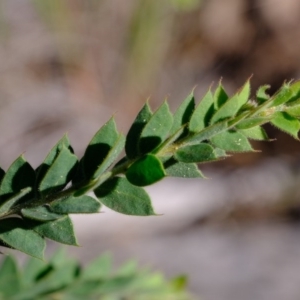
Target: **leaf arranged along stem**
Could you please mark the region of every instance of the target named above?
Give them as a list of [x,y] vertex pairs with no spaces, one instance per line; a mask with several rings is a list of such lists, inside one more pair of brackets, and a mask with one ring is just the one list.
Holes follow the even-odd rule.
[[[214,92],[211,87],[200,102],[196,103],[194,93],[190,93],[172,115],[167,100],[153,113],[147,101],[139,112],[126,137],[118,131],[114,118],[109,119],[94,136],[88,146],[83,157],[79,160],[74,153],[67,136],[63,137],[52,149],[38,168],[34,170],[22,155],[16,159],[5,173],[0,167],[0,244],[42,259],[46,238],[70,245],[78,245],[69,214],[88,213],[97,213],[103,205],[117,212],[130,215],[145,216],[155,215],[149,196],[143,187],[157,182],[165,177],[206,178],[199,169],[197,164],[210,162],[226,158],[229,153],[255,151],[251,144],[251,140],[269,141],[268,135],[262,126],[268,122],[297,139],[300,128],[300,81],[285,83],[274,96],[267,95],[268,85],[261,86],[251,99],[250,79],[231,97],[227,94],[221,82]],[[125,151],[125,156],[120,159],[119,155]],[[93,192],[94,196],[85,194]]]

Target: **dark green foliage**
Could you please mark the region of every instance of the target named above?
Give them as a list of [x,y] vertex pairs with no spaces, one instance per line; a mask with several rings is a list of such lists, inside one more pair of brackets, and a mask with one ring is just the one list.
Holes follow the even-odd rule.
[[[168,176],[188,178],[205,178],[199,170],[197,163],[211,162],[227,157],[228,153],[254,151],[250,140],[259,140],[270,141],[262,125],[266,123],[270,123],[297,139],[300,128],[300,81],[285,83],[272,97],[265,92],[270,87],[266,85],[259,88],[254,99],[250,99],[250,82],[249,80],[230,98],[220,82],[214,93],[210,88],[201,101],[196,106],[193,92],[189,94],[173,115],[166,100],[153,114],[148,101],[138,114],[126,137],[118,131],[113,117],[103,125],[90,142],[83,157],[79,162],[71,147],[69,139],[65,136],[56,144],[35,172],[22,155],[9,167],[6,173],[0,168],[0,241],[3,246],[19,250],[39,258],[43,258],[44,239],[49,238],[61,243],[77,245],[72,223],[69,214],[76,213],[98,213],[102,204],[122,214],[145,216],[155,215],[149,196],[142,187],[152,184]],[[94,192],[97,199],[87,196],[87,192]],[[125,149],[125,156],[120,160],[119,156]]]
[[149,106],[148,101],[143,107],[137,116],[128,133],[126,139],[125,149],[127,157],[130,159],[133,159],[139,156],[140,154],[139,144],[140,136],[145,126],[149,121],[152,115],[152,112]]
[[144,269],[138,269],[135,264],[130,262],[121,267],[114,272],[110,256],[106,255],[101,256],[84,268],[81,267],[78,262],[67,256],[63,250],[56,252],[49,262],[44,262],[31,257],[21,270],[12,256],[6,256],[3,260],[0,269],[0,299],[11,300],[30,300],[35,299],[48,300],[61,299],[65,300],[100,299],[110,300],[119,299],[130,299],[134,300],[145,299],[153,300],[151,299],[163,300],[167,299],[182,300],[192,299],[185,290],[186,286],[186,278],[181,276],[169,281],[165,280],[161,274]]
[[145,186],[150,185],[164,178],[166,174],[162,163],[156,156],[151,154],[147,154],[136,161],[130,166],[126,172],[126,177],[131,184],[138,186]]
[[116,177],[107,181],[94,191],[99,200],[106,206],[110,208],[115,211],[125,214],[130,215],[147,216],[155,214],[152,207],[150,198],[144,189],[133,185],[125,178]]
[[99,201],[89,196],[85,195],[77,197],[72,197],[72,196],[62,200],[58,200],[50,204],[50,210],[53,212],[60,214],[66,214],[87,213],[97,213],[100,209],[101,205]]

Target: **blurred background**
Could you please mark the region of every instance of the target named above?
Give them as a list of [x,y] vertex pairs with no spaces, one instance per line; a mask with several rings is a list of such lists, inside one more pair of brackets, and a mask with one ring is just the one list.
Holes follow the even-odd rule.
[[[50,149],[64,133],[68,132],[76,154],[81,155],[94,133],[114,114],[120,129],[126,133],[135,116],[148,97],[154,110],[167,97],[173,111],[195,85],[196,99],[200,99],[211,84],[216,86],[220,78],[230,95],[252,75],[252,95],[261,84],[271,84],[270,94],[274,93],[284,81],[300,78],[300,2],[295,0],[61,0],[0,0],[0,163],[5,170],[19,154],[23,153],[33,166],[37,167]],[[159,217],[143,218],[128,217],[103,209],[105,213],[94,216],[73,216],[81,248],[67,248],[84,263],[105,251],[111,251],[118,263],[133,257],[143,264],[161,270],[170,277],[182,273],[189,277],[189,288],[196,298],[205,300],[300,299],[300,204],[299,200],[300,168],[299,152],[300,143],[267,125],[269,136],[278,140],[273,143],[255,143],[254,147],[263,153],[238,154],[227,160],[203,167],[203,171],[211,180],[190,180],[168,179],[148,188],[157,212],[165,215]]]

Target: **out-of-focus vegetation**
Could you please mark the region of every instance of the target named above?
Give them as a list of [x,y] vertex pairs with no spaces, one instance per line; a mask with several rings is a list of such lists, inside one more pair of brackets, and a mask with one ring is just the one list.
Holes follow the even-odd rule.
[[32,299],[55,300],[97,299],[110,300],[124,299],[141,300],[187,300],[191,298],[185,290],[186,281],[185,277],[180,276],[169,281],[167,281],[161,273],[151,271],[147,269],[138,268],[136,261],[129,261],[115,271],[112,270],[112,258],[107,254],[99,257],[83,268],[80,265],[75,259],[68,257],[64,251],[58,250],[53,256],[48,263],[34,258],[29,259],[21,271],[13,256],[6,256],[0,268],[0,299],[7,300],[28,300]]

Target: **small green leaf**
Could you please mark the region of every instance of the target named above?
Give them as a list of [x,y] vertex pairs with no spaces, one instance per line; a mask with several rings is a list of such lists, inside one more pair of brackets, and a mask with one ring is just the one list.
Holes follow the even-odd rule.
[[41,221],[49,221],[58,219],[62,217],[62,216],[63,215],[52,212],[48,207],[44,206],[37,206],[39,207],[31,208],[23,208],[21,211],[23,217],[34,220]]
[[127,135],[126,140],[125,148],[126,154],[129,159],[133,159],[140,155],[139,147],[139,144],[140,136],[143,130],[143,129],[150,119],[152,115],[151,109],[150,108],[148,102],[147,102],[138,114]]
[[190,178],[205,178],[204,176],[199,170],[196,164],[192,163],[185,163],[179,162],[172,158],[173,159],[168,160],[164,165],[167,176],[175,177]]
[[61,214],[87,213],[95,213],[99,212],[101,205],[99,201],[89,196],[85,195],[77,197],[69,197],[65,199],[61,200],[58,200],[52,203],[51,202],[50,208],[53,212]]
[[151,215],[155,215],[152,207],[150,198],[144,189],[133,185],[132,186],[126,178],[116,177],[105,182],[98,188],[94,191],[99,200],[106,206],[113,210],[124,214],[131,215],[147,216]]
[[21,283],[20,276],[16,261],[15,261],[13,257],[9,256],[6,256],[2,263],[1,267],[0,268],[0,296],[2,300],[3,295],[7,300],[9,296],[10,297],[19,293],[21,289]]
[[102,126],[92,139],[86,150],[84,155],[83,162],[84,172],[87,179],[96,178],[110,166],[120,153],[124,146],[125,140],[123,135],[118,133],[116,127],[116,123],[112,117],[107,123]]
[[34,231],[35,231],[42,236],[58,242],[60,243],[78,246],[77,241],[74,232],[74,230],[72,222],[69,216],[64,216],[62,218],[47,222],[41,222],[33,221],[29,223],[32,227]]
[[256,97],[259,104],[263,103],[270,99],[270,96],[267,94],[266,93],[267,90],[270,89],[270,85],[262,85],[264,86],[260,86],[256,93]]
[[288,84],[284,83],[284,84],[280,89],[272,98],[270,106],[274,107],[277,106],[278,106],[287,102],[292,98],[293,94],[293,92],[290,87],[290,84]]
[[[0,188],[0,205],[6,202],[7,200],[17,196],[15,195],[18,194],[22,198],[19,202],[24,202],[34,196],[32,191],[26,193],[24,189],[28,187],[33,188],[35,181],[35,173],[33,169],[23,156],[21,156],[15,160],[9,168],[4,177],[1,183]],[[22,193],[24,193],[24,197],[22,197]]]
[[208,127],[207,127],[198,133],[195,134],[190,136],[189,138],[185,139],[185,144],[194,144],[202,142],[202,141],[211,139],[214,136],[228,129],[228,122],[224,121],[212,125]]
[[250,80],[249,78],[246,82],[237,93],[239,101],[238,100],[240,107],[241,107],[249,101],[251,89],[250,84]]
[[36,171],[37,175],[37,185],[39,185],[41,181],[47,172],[49,168],[54,162],[54,160],[55,160],[62,149],[63,145],[64,146],[69,149],[71,146],[67,135],[64,135],[50,151],[43,162],[38,168]]
[[59,153],[51,165],[48,169],[45,175],[41,181],[39,186],[39,190],[42,195],[46,195],[52,192],[58,191],[63,189],[72,178],[75,169],[78,161],[76,156],[70,152],[70,150],[63,145]]
[[299,118],[300,116],[300,104],[298,105],[292,106],[288,106],[285,108],[285,112],[294,117]]
[[300,129],[300,121],[294,117],[285,112],[276,112],[274,115],[273,119],[271,120],[271,124],[272,124],[281,130],[291,135],[296,139],[298,139],[298,133]]
[[214,94],[214,97],[215,109],[218,109],[225,104],[225,103],[229,98],[224,88],[221,83],[220,81],[219,84]]
[[27,228],[22,220],[17,218],[7,218],[9,219],[4,219],[0,221],[0,240],[11,247],[34,257],[41,259],[43,259],[43,255],[45,247],[45,242],[43,238],[31,229]]
[[4,214],[8,212],[14,205],[18,203],[20,199],[24,197],[24,196],[32,191],[32,188],[30,187],[28,187],[24,189],[17,193],[13,196],[7,200],[5,202],[1,203],[0,208],[0,214]]
[[248,129],[239,130],[239,132],[246,136],[246,137],[250,139],[257,140],[268,141],[269,139],[264,129],[260,126],[256,126]]
[[194,94],[192,91],[192,93],[188,95],[184,101],[181,104],[176,111],[173,118],[173,123],[172,127],[170,131],[170,135],[172,135],[176,133],[181,127],[189,122],[195,108],[195,103]]
[[300,96],[300,81],[297,81],[293,83],[290,87],[292,94],[291,98],[288,100],[288,104],[291,104],[291,106],[293,102],[299,100]]
[[204,129],[208,124],[209,123],[213,108],[214,99],[211,90],[208,90],[208,91],[198,105],[193,114],[190,121],[189,126],[189,130],[192,132],[199,132],[199,131]]
[[168,134],[171,129],[173,122],[173,117],[169,109],[167,102],[165,101],[155,112],[150,119],[143,129],[140,136],[139,146],[140,152],[144,154],[149,152],[156,148],[160,143],[164,141]]
[[236,93],[233,97],[229,99],[216,111],[211,120],[212,125],[213,124],[219,121],[235,116],[244,104],[248,101],[250,93],[250,86],[249,79],[245,84],[241,89],[241,90]]
[[253,151],[252,147],[247,138],[241,133],[233,131],[227,131],[219,134],[215,136],[211,139],[211,142],[217,147],[230,152],[240,152]]
[[198,144],[192,145],[187,145],[179,148],[175,153],[174,158],[179,161],[187,163],[193,163],[197,162],[197,163],[210,161],[217,160],[218,158],[215,154],[214,149],[213,147],[206,143],[202,143]]
[[131,184],[138,186],[145,186],[150,185],[164,178],[165,177],[165,173],[163,165],[159,159],[155,156],[151,154],[147,154],[135,162],[130,166],[126,172],[126,177]]
[[271,117],[252,117],[254,118],[245,119],[239,122],[236,126],[237,129],[247,129],[258,126],[262,125],[269,122],[271,119]]

